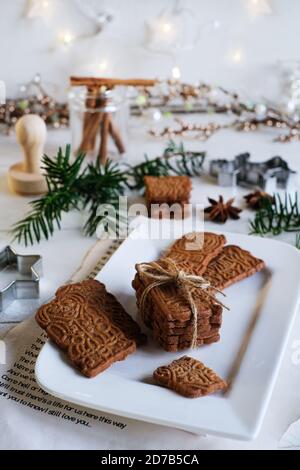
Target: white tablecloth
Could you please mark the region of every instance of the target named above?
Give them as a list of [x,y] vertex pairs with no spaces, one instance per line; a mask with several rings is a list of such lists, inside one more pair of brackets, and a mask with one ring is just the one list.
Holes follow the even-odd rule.
[[[131,421],[123,434],[99,424],[98,441],[95,436],[88,438],[85,432],[77,430],[76,439],[72,437],[72,433],[61,442],[57,430],[57,439],[51,448],[96,448],[103,449],[134,448],[149,449],[153,448],[200,449],[276,449],[280,438],[292,422],[300,417],[300,368],[292,360],[295,345],[300,338],[300,316],[298,315],[286,352],[269,408],[259,437],[253,442],[247,443],[212,437],[204,438],[183,432]],[[62,231],[56,233],[51,240],[32,247],[14,246],[21,253],[40,253],[43,257],[44,272],[41,301],[49,299],[57,287],[67,280],[77,268],[88,249],[94,244],[96,240],[83,237],[81,233],[81,216],[77,214],[70,214],[65,217]],[[300,172],[300,144],[276,144],[272,142],[272,132],[246,134],[224,131],[205,143],[187,142],[186,147],[207,150],[208,158],[232,158],[239,153],[250,150],[253,160],[263,161],[275,155],[280,155],[288,160],[290,166]],[[27,199],[9,193],[6,181],[6,173],[9,165],[20,160],[20,152],[13,137],[0,137],[0,243],[3,247],[10,239],[7,231],[29,208]],[[32,411],[17,408],[11,417],[9,429],[4,429],[1,424],[0,448],[5,449],[12,441],[15,448],[48,448],[47,441],[43,436],[37,441],[24,432],[29,425],[34,426]],[[205,178],[194,178],[193,202],[206,204],[206,196],[216,197],[220,194],[227,196],[235,195],[237,204],[242,204],[242,197],[247,191],[240,189],[220,188]],[[138,162],[146,151],[151,158],[160,154],[166,144],[153,140],[140,130],[136,130],[130,148],[131,162]],[[13,326],[10,322],[16,322],[33,314],[36,304],[29,301],[17,310],[12,307],[5,314],[0,315],[1,333]],[[65,131],[53,131],[48,134],[47,152],[51,155],[55,154],[58,145],[64,145],[70,141],[69,133]],[[229,220],[224,230],[249,233],[249,219],[254,215],[245,209],[239,222]],[[294,235],[282,237],[287,241],[293,243]],[[7,420],[0,414],[0,423],[7,425]],[[207,224],[205,229],[216,228],[214,224]],[[47,422],[43,423],[44,433],[47,434]],[[16,344],[15,339],[11,344]]]

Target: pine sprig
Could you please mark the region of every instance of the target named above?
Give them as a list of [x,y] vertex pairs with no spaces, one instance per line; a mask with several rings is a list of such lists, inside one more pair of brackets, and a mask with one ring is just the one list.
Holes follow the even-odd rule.
[[270,234],[274,235],[278,235],[284,232],[296,232],[300,230],[300,211],[298,201],[298,194],[296,193],[294,199],[287,193],[283,198],[278,194],[275,195],[273,202],[266,198],[266,199],[262,201],[262,207],[256,214],[254,219],[250,224],[251,230],[251,234],[256,234],[262,236]]
[[61,148],[59,148],[56,158],[52,159],[45,154],[42,161],[42,170],[46,176],[49,191],[56,191],[61,188],[68,189],[72,189],[78,178],[83,176],[82,169],[82,165],[85,158],[85,154],[79,154],[75,159],[73,163],[71,161],[72,155],[71,146],[67,144],[65,152],[64,154]]
[[41,199],[31,202],[32,210],[24,219],[14,225],[12,231],[15,239],[19,242],[24,241],[25,245],[34,244],[34,240],[40,242],[43,236],[48,239],[51,234],[52,236],[56,228],[61,228],[62,213],[69,211],[72,208],[76,207],[76,199],[71,198],[69,192],[59,192],[55,193],[49,193]]
[[26,217],[13,226],[12,230],[13,238],[19,242],[24,241],[26,245],[41,241],[44,236],[48,240],[57,228],[60,229],[63,214],[73,210],[85,210],[89,213],[84,228],[84,233],[90,236],[94,235],[101,221],[105,222],[108,216],[98,210],[108,204],[116,212],[122,224],[121,216],[118,212],[119,198],[129,189],[143,190],[145,176],[185,175],[190,176],[199,175],[205,158],[205,153],[199,152],[187,152],[181,144],[178,148],[174,142],[170,142],[162,157],[151,160],[147,157],[143,163],[139,165],[126,167],[109,162],[104,166],[97,164],[85,165],[85,155],[81,154],[72,161],[71,145],[67,146],[65,152],[60,148],[57,155],[53,160],[45,155],[42,164],[42,168],[46,178],[48,189],[48,193],[39,199],[31,202],[32,209]]
[[46,176],[46,180],[48,188],[48,193],[39,199],[35,200],[30,203],[32,210],[25,218],[13,226],[12,231],[15,240],[19,242],[24,241],[26,245],[35,243],[34,241],[40,242],[43,236],[47,239],[52,236],[56,228],[61,229],[62,214],[78,208],[78,202],[79,194],[76,185],[76,181],[81,179],[83,175],[81,171],[84,155],[79,155],[72,164],[71,161],[71,146],[68,145],[64,154],[60,147],[55,161],[46,156],[43,157],[42,168]]
[[120,171],[118,165],[108,161],[105,166],[95,165],[89,165],[85,174],[78,182],[84,209],[88,209],[89,215],[84,227],[84,233],[89,236],[95,235],[98,224],[104,216],[98,213],[100,206],[107,204],[112,205],[117,212],[117,208],[120,196],[124,194],[127,177],[124,173]]
[[170,141],[162,156],[151,161],[147,155],[145,155],[145,161],[142,163],[133,167],[129,166],[127,174],[128,178],[127,186],[131,189],[139,190],[144,187],[144,178],[147,176],[154,176],[156,177],[173,175],[196,176],[200,176],[205,156],[205,152],[190,152],[185,150],[183,144],[177,145],[172,141]]

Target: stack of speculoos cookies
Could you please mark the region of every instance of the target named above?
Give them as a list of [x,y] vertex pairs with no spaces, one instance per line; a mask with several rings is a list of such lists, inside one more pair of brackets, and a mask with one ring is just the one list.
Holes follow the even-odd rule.
[[[250,276],[261,270],[265,267],[265,263],[239,247],[231,245],[226,246],[226,237],[211,233],[192,233],[185,236],[175,242],[157,262],[163,267],[169,259],[173,260],[178,268],[186,273],[201,276],[215,288],[221,291],[234,283]],[[137,303],[143,322],[153,330],[153,336],[163,349],[170,352],[175,352],[190,348],[194,339],[195,329],[191,307],[186,298],[178,287],[172,283],[154,287],[149,293],[141,309],[141,299],[144,291],[151,282],[148,278],[141,273],[137,264],[137,273],[133,282],[133,287],[136,291]],[[196,347],[220,341],[220,331],[222,324],[223,307],[216,300],[214,295],[209,299],[203,297],[201,290],[194,289],[192,294],[197,310],[197,330]]]

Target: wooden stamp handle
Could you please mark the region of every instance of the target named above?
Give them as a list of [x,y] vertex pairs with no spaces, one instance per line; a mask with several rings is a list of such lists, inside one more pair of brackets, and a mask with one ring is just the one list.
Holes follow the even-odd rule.
[[36,115],[26,115],[19,119],[16,125],[16,133],[17,139],[22,149],[24,157],[24,162],[23,164],[25,173],[34,174],[41,174],[41,160],[43,155],[47,132],[46,125],[42,118]]

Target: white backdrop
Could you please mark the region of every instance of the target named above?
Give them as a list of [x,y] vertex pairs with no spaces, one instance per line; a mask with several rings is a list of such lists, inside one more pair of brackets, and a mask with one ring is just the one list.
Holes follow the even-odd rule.
[[[45,81],[54,83],[62,94],[66,93],[69,75],[73,73],[91,73],[94,66],[106,64],[105,74],[126,77],[168,77],[174,64],[168,56],[150,54],[142,47],[145,21],[157,16],[162,7],[172,4],[172,0],[98,0],[99,4],[113,13],[116,19],[99,38],[77,40],[67,48],[58,44],[57,37],[63,33],[78,36],[89,34],[94,26],[76,9],[76,0],[45,0],[54,5],[53,14],[45,21],[37,17],[29,19],[23,17],[27,0],[0,0],[0,80],[5,80],[9,94],[16,93],[18,84],[29,80],[39,71]],[[201,79],[245,92],[257,99],[262,95],[272,97],[276,94],[278,79],[276,63],[279,59],[299,59],[299,36],[300,0],[269,0],[274,14],[254,16],[250,14],[249,0],[186,0],[185,4],[194,10],[200,26],[215,20],[220,21],[220,29],[206,32],[195,50],[180,53],[176,59],[185,79],[192,80]],[[134,447],[155,448],[157,441],[162,448],[196,448],[200,449],[241,448],[277,448],[279,440],[290,424],[299,417],[300,404],[299,389],[299,364],[292,360],[299,340],[299,315],[286,353],[262,432],[256,442],[246,443],[212,438],[202,439],[175,431],[171,433],[148,425],[132,424],[128,436]],[[45,271],[43,299],[49,298],[54,288],[67,280],[95,240],[84,237],[79,230],[82,225],[81,215],[68,214],[63,223],[63,231],[55,234],[52,240],[26,250],[16,244],[17,251],[30,253],[37,252],[43,255]],[[244,151],[250,151],[254,161],[263,161],[277,154],[288,160],[290,167],[300,172],[299,143],[285,144],[273,143],[274,131],[243,133],[229,130],[218,133],[206,142],[188,141],[187,148],[207,151],[208,158],[230,158]],[[0,136],[0,207],[6,209],[0,211],[0,241],[3,246],[7,244],[7,230],[28,211],[28,199],[10,194],[6,181],[6,174],[9,166],[21,160],[21,152],[12,133],[10,137]],[[43,448],[50,445],[49,433],[39,433],[38,439],[32,439],[33,433],[24,433],[35,421],[29,408],[22,415],[17,413],[13,416],[6,411],[0,415],[0,424],[4,430],[0,438],[0,448],[7,448],[10,441],[15,448]],[[140,161],[144,152],[151,157],[161,154],[165,144],[146,135],[146,126],[136,125],[128,153],[131,162]],[[221,191],[225,198],[236,196],[238,205],[242,204],[242,197],[248,190],[227,188],[223,189],[196,178],[194,184],[200,189],[193,201],[206,204],[207,195],[217,198]],[[70,140],[69,130],[49,131],[46,152],[51,156],[55,154],[59,145],[65,146]],[[130,447],[126,438],[104,428],[100,446],[110,448]],[[229,220],[226,230],[247,233],[252,214],[245,210],[239,222]],[[77,442],[68,435],[62,445],[57,437],[54,446],[75,447]],[[92,440],[87,441],[79,435],[80,445],[94,446]],[[285,240],[295,244],[294,234],[289,234]],[[197,117],[203,123],[210,119],[207,115]],[[58,261],[54,253],[65,253]],[[9,426],[4,425],[7,414]]]
[[[93,23],[83,16],[76,4],[76,0],[47,0],[51,8],[44,19],[39,17],[27,18],[23,16],[28,0],[0,0],[0,79],[6,82],[9,95],[17,92],[17,84],[31,79],[36,72],[40,72],[45,80],[56,84],[61,92],[68,83],[68,76],[72,73],[90,73],[120,76],[153,77],[168,77],[174,64],[169,56],[150,53],[143,48],[144,30],[145,21],[157,16],[161,9],[173,5],[173,0],[93,0],[99,4],[99,9],[109,10],[115,17],[114,22],[98,37],[74,40],[68,47],[61,46],[57,38],[66,33],[76,38],[93,32]],[[256,98],[262,95],[272,97],[277,91],[278,79],[276,63],[279,59],[296,59],[299,54],[298,36],[300,13],[300,2],[296,0],[186,0],[181,3],[193,10],[198,24],[203,25],[215,20],[221,22],[218,30],[207,30],[194,50],[180,52],[176,59],[182,71],[182,77],[190,80],[201,79],[224,85],[233,89],[241,90]],[[272,14],[253,15],[253,6],[257,1],[272,8]]]

